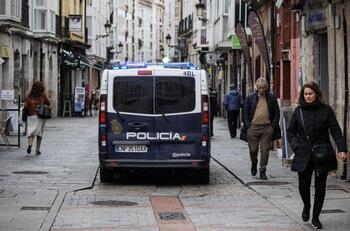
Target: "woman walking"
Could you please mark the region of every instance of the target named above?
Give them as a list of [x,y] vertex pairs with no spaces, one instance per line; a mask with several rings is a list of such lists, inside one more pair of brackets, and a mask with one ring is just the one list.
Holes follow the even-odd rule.
[[50,106],[50,103],[45,93],[45,87],[42,81],[38,81],[34,82],[29,94],[26,99],[24,107],[28,116],[28,144],[27,153],[30,155],[34,138],[36,136],[36,146],[35,155],[41,155],[40,149],[41,141],[42,143],[43,130],[45,123],[45,119],[39,118],[37,115],[37,109],[38,105],[43,105]]
[[347,156],[347,149],[346,142],[338,123],[334,112],[332,108],[324,102],[322,91],[315,82],[305,83],[302,88],[299,97],[299,106],[295,108],[287,132],[287,137],[291,147],[295,154],[292,165],[292,171],[298,171],[299,191],[304,205],[302,213],[302,218],[305,223],[310,219],[310,210],[311,206],[310,199],[310,190],[312,174],[315,172],[315,192],[312,219],[312,224],[314,228],[322,230],[323,226],[319,219],[322,208],[324,202],[328,172],[337,169],[337,162],[335,153],[329,139],[329,134],[331,134],[334,140],[338,150],[338,155],[340,159],[345,160]]

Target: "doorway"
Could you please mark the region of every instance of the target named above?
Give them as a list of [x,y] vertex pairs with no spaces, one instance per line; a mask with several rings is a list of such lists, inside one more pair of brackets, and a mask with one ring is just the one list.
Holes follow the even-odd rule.
[[329,80],[328,59],[328,42],[327,33],[321,33],[316,35],[316,44],[317,48],[316,51],[317,52],[316,57],[317,58],[316,62],[316,67],[317,69],[315,73],[316,73],[316,81],[319,85],[324,95],[324,98],[327,104],[329,101]]

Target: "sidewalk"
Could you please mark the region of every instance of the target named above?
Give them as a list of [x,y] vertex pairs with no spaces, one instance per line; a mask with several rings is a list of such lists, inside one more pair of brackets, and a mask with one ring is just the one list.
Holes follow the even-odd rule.
[[[26,152],[26,138],[21,136],[21,148],[13,147],[0,147],[0,230],[21,230],[25,231],[34,230],[48,230],[59,210],[65,196],[68,192],[92,186],[98,168],[97,149],[96,141],[97,137],[96,129],[97,125],[97,117],[87,117],[85,118],[55,118],[48,120],[44,128],[43,142],[41,149],[42,155],[38,156],[34,154],[36,141],[33,142],[32,154],[28,155]],[[85,139],[79,139],[82,135]]]
[[[224,167],[234,174],[240,181],[277,207],[287,215],[307,229],[313,230],[310,222],[304,223],[301,219],[301,213],[303,206],[298,190],[297,173],[291,171],[290,167],[282,166],[282,162],[278,157],[276,151],[271,151],[267,171],[268,181],[261,181],[258,173],[255,177],[251,176],[250,170],[251,164],[249,154],[248,144],[238,138],[231,139],[227,127],[227,121],[222,118],[215,118],[214,123],[214,139],[212,150],[220,150],[220,153],[212,153],[212,157],[224,165]],[[350,226],[350,182],[346,181],[342,181],[333,176],[328,176],[327,189],[325,201],[320,219],[324,226],[324,230],[330,230],[334,231],[341,230],[348,230]],[[312,196],[314,193],[314,189],[312,185]]]

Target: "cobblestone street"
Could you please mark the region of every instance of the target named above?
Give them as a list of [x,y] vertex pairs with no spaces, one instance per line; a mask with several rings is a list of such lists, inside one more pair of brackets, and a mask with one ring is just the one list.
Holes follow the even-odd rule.
[[[44,142],[41,156],[27,155],[25,149],[0,149],[1,168],[0,173],[0,230],[117,230],[204,230],[312,230],[311,224],[301,222],[300,214],[302,206],[297,189],[296,176],[276,158],[275,152],[271,153],[268,169],[268,185],[261,185],[261,181],[257,178],[250,176],[250,165],[247,145],[238,139],[230,139],[226,126],[226,120],[219,118],[215,120],[212,151],[213,157],[211,164],[211,180],[209,185],[202,185],[194,183],[186,172],[171,172],[161,171],[139,172],[123,175],[111,184],[100,183],[97,172],[98,166],[96,140],[96,117],[89,118],[53,119],[48,122],[44,135]],[[343,213],[327,213],[320,215],[326,230],[345,230],[349,223],[349,183],[330,177],[324,209],[331,212],[339,209]]]

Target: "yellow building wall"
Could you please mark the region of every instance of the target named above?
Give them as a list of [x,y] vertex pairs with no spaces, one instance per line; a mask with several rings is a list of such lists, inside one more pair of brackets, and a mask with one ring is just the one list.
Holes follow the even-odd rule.
[[82,31],[80,32],[70,32],[69,35],[69,39],[76,41],[83,42],[85,42],[85,0],[62,0],[62,7],[61,5],[62,16],[61,21],[62,19],[62,26],[64,26],[64,17],[69,17],[69,15],[82,15]]

